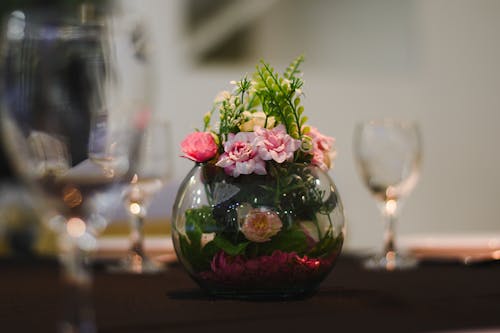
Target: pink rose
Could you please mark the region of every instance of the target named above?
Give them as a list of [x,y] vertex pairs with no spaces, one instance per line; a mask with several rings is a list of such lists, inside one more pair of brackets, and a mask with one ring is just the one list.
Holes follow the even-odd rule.
[[312,151],[313,157],[311,163],[317,166],[325,171],[331,167],[331,163],[335,156],[335,151],[333,150],[333,146],[335,142],[334,138],[322,134],[314,127],[310,127],[310,131],[306,135],[312,139]]
[[181,148],[183,153],[184,153],[183,157],[190,159],[196,162],[205,162],[213,158],[217,153],[217,146],[212,135],[207,132],[195,132],[188,135],[181,143]]
[[241,174],[250,174],[255,173],[261,175],[266,175],[265,163],[258,155],[257,147],[255,145],[255,134],[252,132],[240,132],[236,134],[230,133],[228,139],[224,145],[224,153],[220,156],[216,166],[223,167],[226,173],[234,177],[238,177]]
[[245,236],[248,240],[255,242],[265,242],[270,241],[272,236],[276,235],[281,229],[283,225],[278,215],[274,212],[269,210],[263,209],[251,209],[245,219],[241,228],[241,231]]
[[317,128],[313,127],[310,127],[310,131],[307,135],[311,137],[313,141],[313,142],[317,147],[319,149],[323,151],[328,151],[332,149],[335,142],[335,139],[331,137],[324,135],[319,132]]
[[267,129],[260,127],[255,127],[254,131],[257,137],[257,145],[260,157],[264,160],[273,160],[278,163],[282,163],[293,158],[293,153],[300,147],[301,141],[294,139],[289,135],[287,133],[284,125],[281,124],[272,129]]

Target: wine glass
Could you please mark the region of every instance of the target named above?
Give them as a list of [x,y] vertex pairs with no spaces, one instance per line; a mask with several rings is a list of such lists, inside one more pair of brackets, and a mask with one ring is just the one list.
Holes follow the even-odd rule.
[[421,142],[419,129],[417,123],[386,119],[361,123],[357,124],[354,133],[354,155],[362,179],[376,200],[385,222],[385,232],[383,252],[365,261],[365,268],[380,268],[389,270],[409,268],[416,265],[416,260],[397,251],[396,245],[395,228],[403,201],[410,193],[416,185],[418,179],[421,159]]
[[140,38],[142,29],[118,11],[98,12],[86,6],[72,12],[59,10],[15,11],[7,18],[3,37],[1,119],[3,144],[15,170],[31,189],[46,201],[44,220],[58,235],[65,293],[64,312],[59,329],[64,332],[92,332],[96,331],[90,298],[91,276],[86,255],[95,248],[97,235],[106,227],[108,214],[119,197],[120,188],[130,181],[136,167],[137,156],[150,108],[146,101],[149,79],[143,74],[150,65],[144,51],[146,43]]
[[145,129],[141,147],[139,151],[139,162],[132,179],[130,183],[123,191],[123,201],[129,217],[130,227],[130,244],[127,256],[118,265],[111,268],[112,271],[136,273],[156,273],[162,271],[162,267],[147,256],[144,249],[144,232],[143,228],[147,215],[149,206],[157,193],[162,189],[165,182],[169,177],[171,172],[170,157],[170,132],[168,123],[160,119],[152,119],[149,126]]

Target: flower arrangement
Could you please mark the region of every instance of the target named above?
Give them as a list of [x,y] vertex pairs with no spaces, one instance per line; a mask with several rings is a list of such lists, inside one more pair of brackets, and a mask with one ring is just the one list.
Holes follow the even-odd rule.
[[[251,80],[245,77],[239,81],[230,82],[235,86],[232,92],[228,91],[220,92],[214,102],[214,108],[204,117],[204,129],[187,136],[181,144],[184,156],[196,162],[209,162],[223,168],[226,173],[234,177],[251,174],[266,175],[272,164],[281,164],[287,162],[310,163],[328,171],[335,156],[334,138],[323,135],[317,129],[306,124],[308,118],[303,116],[304,108],[301,103],[303,81],[300,74],[299,67],[304,60],[302,56],[296,59],[286,70],[282,78],[267,63],[261,62]],[[219,115],[218,127],[211,128],[211,119],[216,110]]]
[[[326,136],[308,124],[301,104],[303,81],[299,67],[304,59],[299,56],[280,76],[267,62],[261,61],[251,79],[244,77],[239,81],[232,81],[233,90],[219,93],[210,112],[205,115],[203,129],[190,134],[181,142],[182,156],[195,162],[202,188],[185,189],[195,184],[193,171],[187,178],[176,202],[173,221],[174,241],[178,255],[191,274],[202,286],[219,290],[258,290],[262,292],[279,286],[280,290],[305,290],[307,285],[315,285],[330,271],[343,243],[343,214],[339,196],[326,171],[332,166],[335,155],[334,138]],[[190,201],[185,198],[194,196]]]

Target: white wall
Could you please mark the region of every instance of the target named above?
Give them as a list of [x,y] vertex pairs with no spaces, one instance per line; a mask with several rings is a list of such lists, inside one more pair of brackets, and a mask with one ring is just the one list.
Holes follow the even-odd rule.
[[[351,151],[352,130],[356,121],[387,116],[416,119],[420,122],[424,141],[424,160],[421,180],[404,207],[399,230],[403,234],[422,232],[451,232],[500,231],[498,204],[500,197],[500,155],[497,147],[500,141],[500,0],[354,0],[312,1],[282,0],[256,22],[255,52],[249,58],[264,58],[283,69],[288,61],[301,53],[306,54],[305,73],[306,110],[312,122],[322,131],[337,138],[338,158],[332,174],[342,195],[348,220],[348,248],[378,247],[382,239],[382,226],[373,200],[363,187],[356,173]],[[201,116],[210,109],[214,94],[228,86],[229,81],[253,70],[253,61],[239,65],[202,67],[192,65],[185,48],[182,26],[182,0],[150,0],[140,2],[157,27],[156,43],[159,54],[159,84],[161,88],[159,107],[173,123],[173,147],[176,152],[182,137],[201,124]],[[175,157],[175,181],[180,179],[191,166],[191,162]],[[154,204],[156,211],[168,214],[167,193]]]

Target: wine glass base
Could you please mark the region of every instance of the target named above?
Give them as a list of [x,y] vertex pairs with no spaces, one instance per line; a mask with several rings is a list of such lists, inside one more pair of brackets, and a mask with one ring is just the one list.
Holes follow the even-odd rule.
[[124,259],[119,261],[119,263],[108,268],[110,272],[119,273],[145,274],[153,274],[160,273],[165,271],[165,267],[158,263],[152,260],[146,256],[141,256],[137,254],[131,254]]
[[418,265],[418,261],[414,258],[400,253],[394,252],[389,252],[384,255],[377,255],[369,258],[363,262],[363,266],[367,269],[374,270],[384,270],[389,271],[410,269],[414,268]]

